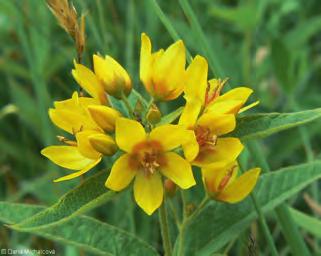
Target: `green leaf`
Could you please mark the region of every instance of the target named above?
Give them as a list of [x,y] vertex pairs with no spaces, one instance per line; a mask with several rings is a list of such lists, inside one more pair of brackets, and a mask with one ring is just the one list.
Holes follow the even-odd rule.
[[160,121],[157,125],[158,126],[166,124],[169,124],[175,121],[181,114],[183,110],[183,107],[181,107],[172,112],[162,117]]
[[[87,251],[100,255],[158,255],[156,250],[140,239],[125,231],[111,225],[99,221],[91,217],[79,216],[67,222],[50,227],[30,231],[30,233],[45,237],[52,240],[65,244],[70,244],[82,248]],[[17,204],[4,202],[0,202],[0,221],[11,224],[22,220],[40,212],[46,211],[42,208],[44,207],[24,204]],[[18,228],[17,231],[21,231]]]
[[298,226],[302,227],[302,228],[318,238],[321,238],[321,220],[318,219],[310,216],[295,209],[291,208],[290,209],[291,215],[292,215],[294,220]]
[[44,210],[29,218],[25,219],[21,222],[17,224],[13,225],[13,228],[26,230],[42,228],[58,224],[66,221],[80,214],[90,210],[100,205],[105,203],[113,198],[116,194],[115,192],[107,190],[107,189],[104,185],[107,174],[106,171],[102,171],[89,178],[83,183],[60,198],[58,202],[52,206]]
[[238,137],[244,141],[246,140],[260,138],[268,136],[281,131],[285,130],[308,123],[317,119],[321,117],[321,108],[317,108],[315,109],[290,113],[278,113],[258,114],[250,115],[238,118],[236,129],[230,135]]
[[[228,242],[236,237],[241,232],[246,229],[257,216],[253,205],[249,197],[247,199],[237,204],[229,204],[216,202],[212,202],[205,207],[199,214],[186,223],[182,232],[176,243],[175,248],[176,255],[210,255],[218,250]],[[268,212],[301,190],[306,186],[315,180],[321,177],[321,160],[309,163],[290,167],[262,175],[257,185],[254,193],[263,212]]]

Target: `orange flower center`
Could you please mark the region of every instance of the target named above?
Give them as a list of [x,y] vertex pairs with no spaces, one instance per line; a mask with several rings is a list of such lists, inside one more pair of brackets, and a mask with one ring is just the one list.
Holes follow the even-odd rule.
[[198,143],[200,147],[209,146],[209,147],[213,147],[216,145],[217,139],[217,135],[213,135],[208,127],[197,126],[194,130],[196,137]]
[[137,168],[141,170],[146,174],[144,175],[150,175],[154,173],[159,167],[165,163],[165,158],[164,160],[163,151],[164,153],[162,146],[158,141],[146,140],[136,145],[133,150],[131,160],[132,164]]

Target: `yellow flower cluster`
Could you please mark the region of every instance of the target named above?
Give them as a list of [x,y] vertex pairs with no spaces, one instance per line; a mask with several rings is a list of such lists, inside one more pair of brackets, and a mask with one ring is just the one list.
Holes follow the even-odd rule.
[[[144,32],[141,37],[140,68],[140,78],[145,88],[155,102],[173,100],[184,94],[186,103],[177,124],[160,124],[156,105],[150,104],[140,114],[145,113],[145,118],[126,117],[124,113],[112,107],[110,103],[110,97],[126,101],[127,107],[131,107],[126,99],[132,92],[132,81],[125,69],[110,56],[104,57],[93,55],[93,71],[81,64],[76,63],[72,73],[78,83],[91,97],[79,96],[78,92],[73,93],[72,98],[54,103],[54,108],[49,110],[49,116],[55,125],[70,134],[69,138],[58,136],[63,145],[46,147],[41,153],[56,164],[75,171],[54,181],[60,181],[72,179],[86,173],[100,162],[103,156],[108,156],[111,162],[116,157],[105,184],[107,188],[116,191],[121,191],[133,182],[134,197],[137,203],[150,216],[163,202],[164,193],[163,176],[182,189],[188,189],[196,184],[193,174],[192,165],[201,168],[204,186],[209,195],[214,199],[232,203],[242,200],[253,190],[260,172],[259,168],[253,169],[237,177],[238,165],[236,160],[243,149],[243,145],[238,138],[224,136],[235,129],[237,114],[255,105],[257,103],[243,107],[252,92],[250,88],[240,87],[221,94],[222,88],[227,80],[213,79],[208,81],[208,64],[205,58],[197,55],[186,69],[185,47],[182,41],[177,41],[165,50],[161,49],[153,53],[150,38]],[[154,119],[146,118],[149,114]]]

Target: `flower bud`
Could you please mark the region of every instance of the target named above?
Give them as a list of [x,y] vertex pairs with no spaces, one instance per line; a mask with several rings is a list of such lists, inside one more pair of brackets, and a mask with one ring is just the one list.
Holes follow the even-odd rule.
[[175,183],[169,179],[166,179],[164,182],[164,188],[167,196],[168,195],[170,197],[174,197],[177,189],[177,187]]
[[121,116],[121,114],[116,110],[112,108],[101,105],[90,105],[89,107],[88,105],[88,110],[92,119],[97,123],[97,125],[101,127],[104,131],[109,132],[111,132],[115,130],[115,123],[117,118]]
[[105,134],[94,134],[96,135],[92,135],[88,138],[91,145],[95,150],[107,156],[110,156],[116,153],[117,149],[118,149],[116,144],[112,137]]
[[154,104],[153,104],[148,111],[146,117],[149,123],[154,124],[158,123],[161,119],[161,113],[157,106]]
[[130,94],[132,87],[132,83],[130,78],[126,70],[115,60],[111,56],[107,56],[103,58],[97,55],[93,55],[94,68],[95,74],[102,83],[105,90],[108,94],[118,99],[121,99],[122,95],[128,96]]

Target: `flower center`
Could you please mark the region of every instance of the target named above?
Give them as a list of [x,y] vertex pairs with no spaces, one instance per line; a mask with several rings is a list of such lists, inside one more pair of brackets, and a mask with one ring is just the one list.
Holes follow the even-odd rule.
[[198,125],[194,131],[195,131],[197,141],[200,147],[206,146],[213,147],[216,145],[217,141],[217,135],[212,134],[209,128],[203,127]]
[[136,145],[133,150],[133,157],[132,159],[136,166],[146,174],[144,175],[151,175],[155,173],[160,166],[164,163],[163,150],[161,144],[159,143],[160,142],[147,140]]
[[160,165],[157,160],[158,160],[157,154],[156,154],[145,152],[145,153],[141,162],[141,164],[145,173],[148,174],[153,174]]

